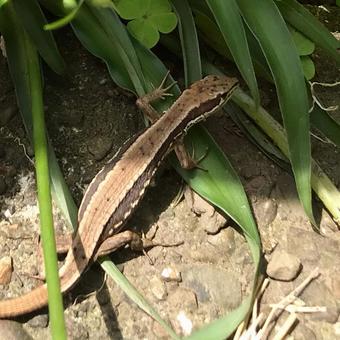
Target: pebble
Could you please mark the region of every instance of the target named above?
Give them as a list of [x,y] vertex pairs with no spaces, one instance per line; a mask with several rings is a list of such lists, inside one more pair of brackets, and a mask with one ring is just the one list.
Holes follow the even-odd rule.
[[222,307],[226,310],[231,310],[239,306],[242,300],[241,285],[240,281],[238,279],[239,275],[231,270],[224,270],[216,266],[196,264],[189,267],[182,271],[183,285],[194,292],[197,297],[198,303],[205,303],[209,304],[212,303]]
[[111,150],[112,148],[112,139],[99,136],[92,139],[91,143],[88,147],[89,154],[93,155],[93,156],[96,161],[99,161],[105,158]]
[[176,318],[181,328],[184,335],[187,336],[191,334],[193,328],[193,324],[191,320],[186,314],[184,311],[180,311]]
[[28,325],[34,328],[46,328],[48,325],[49,319],[47,314],[41,314],[43,315],[38,315],[34,317],[27,322]]
[[0,126],[5,126],[12,118],[15,115],[17,111],[17,107],[13,105],[6,108],[0,112]]
[[0,195],[2,195],[6,193],[7,188],[7,184],[6,184],[4,176],[0,176]]
[[167,282],[181,282],[182,280],[181,273],[174,265],[164,268],[161,274],[162,279]]
[[261,199],[253,205],[253,207],[258,225],[263,227],[267,227],[275,220],[277,213],[277,204],[275,200],[271,198],[264,198],[266,199]]
[[198,306],[196,294],[191,290],[190,289],[182,288],[177,287],[174,292],[170,295],[169,296],[167,300],[170,305],[176,308],[187,309],[185,310],[191,311],[196,310]]
[[166,298],[167,294],[166,285],[165,287],[164,283],[159,277],[155,276],[151,278],[150,283],[150,287],[151,291],[155,297],[159,300],[163,300]]
[[22,324],[18,322],[6,320],[0,320],[0,340],[28,340],[32,340],[31,336],[25,331]]
[[202,215],[199,221],[200,224],[209,235],[215,235],[226,225],[227,221],[227,220],[223,215],[216,211],[215,210],[212,216],[210,216],[207,214]]
[[10,256],[6,256],[0,259],[0,284],[2,285],[6,285],[10,283],[11,281],[12,274],[13,270],[12,263],[12,259]]
[[327,308],[326,312],[322,312],[312,313],[310,315],[306,315],[310,320],[319,321],[324,321],[328,323],[333,324],[338,321],[339,313],[339,308],[337,302],[332,293],[324,283],[316,280],[315,280],[302,292],[301,297],[306,304],[312,306],[323,306]]
[[268,264],[267,269],[267,275],[276,280],[285,281],[290,281],[296,278],[301,270],[302,266],[301,262],[299,260],[296,256],[289,254],[282,250],[275,250]]

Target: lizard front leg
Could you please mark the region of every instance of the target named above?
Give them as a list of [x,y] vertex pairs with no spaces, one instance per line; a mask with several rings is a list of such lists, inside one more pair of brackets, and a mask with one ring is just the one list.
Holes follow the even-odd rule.
[[[154,108],[151,104],[152,103],[160,99],[163,99],[168,96],[172,96],[172,94],[167,91],[177,82],[174,82],[169,85],[164,87],[166,80],[169,75],[169,71],[167,73],[159,86],[151,92],[141,97],[136,100],[136,104],[140,109],[147,117],[152,124],[157,121],[160,115]],[[188,169],[199,168],[198,164],[199,162],[194,159],[187,151],[182,138],[176,141],[173,147],[177,157],[183,169]]]

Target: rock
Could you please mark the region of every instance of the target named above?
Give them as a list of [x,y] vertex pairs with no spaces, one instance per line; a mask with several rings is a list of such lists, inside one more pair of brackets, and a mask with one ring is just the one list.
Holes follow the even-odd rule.
[[253,207],[255,214],[256,220],[259,226],[267,227],[269,225],[273,222],[276,217],[277,213],[277,204],[275,200],[271,198],[262,199],[261,197],[254,205],[253,203]]
[[165,268],[164,268],[161,274],[162,279],[167,282],[181,282],[182,280],[180,271],[174,266],[170,266]]
[[192,211],[197,215],[201,216],[199,222],[200,224],[208,234],[217,234],[225,225],[227,221],[226,217],[217,211],[215,209],[212,205],[188,187],[187,187],[184,193],[185,199],[187,204]]
[[211,265],[193,265],[182,270],[183,286],[188,288],[194,292],[199,303],[212,303],[227,310],[231,310],[240,305],[242,299],[241,288],[241,284],[238,279],[238,275],[232,271],[227,271]]
[[44,315],[38,315],[34,317],[27,322],[28,325],[34,328],[46,328],[48,324],[49,319],[47,314],[42,314]]
[[282,250],[275,250],[268,264],[267,269],[267,275],[276,280],[285,281],[290,281],[296,278],[302,268],[302,264],[296,256],[289,254]]
[[151,278],[150,283],[150,287],[151,291],[155,297],[159,300],[163,300],[166,298],[167,294],[167,292],[166,287],[161,279],[156,276],[155,276]]
[[206,214],[202,215],[199,221],[200,224],[209,235],[215,235],[226,225],[227,221],[227,220],[223,215],[216,211],[215,210],[212,216],[208,216],[208,214]]
[[191,312],[197,309],[197,298],[195,294],[192,290],[178,287],[168,298],[167,300],[171,306],[189,311]]
[[335,335],[340,336],[340,322],[336,322],[333,327],[334,329],[334,331]]
[[4,176],[0,176],[0,195],[6,194],[5,193],[7,189],[7,184],[6,184]]
[[315,334],[311,329],[307,327],[303,324],[302,323],[298,323],[294,330],[292,335],[294,340],[315,340],[317,339]]
[[309,306],[323,306],[327,308],[327,312],[323,312],[311,313],[310,315],[306,315],[305,317],[315,321],[324,321],[330,323],[337,323],[339,315],[339,310],[337,302],[332,293],[323,282],[321,282],[314,280],[303,292],[301,295],[301,299]]
[[112,139],[99,136],[92,139],[91,143],[88,147],[88,150],[93,156],[96,161],[99,161],[105,158],[111,150],[112,148]]
[[186,314],[184,311],[181,311],[177,316],[177,318],[176,318],[185,337],[191,334],[193,328],[193,324],[191,320]]
[[5,126],[12,118],[17,112],[17,107],[13,105],[6,108],[0,112],[0,126]]
[[31,340],[32,338],[23,328],[22,324],[14,321],[4,320],[0,320],[0,340]]
[[3,285],[9,284],[11,282],[11,278],[13,269],[12,264],[12,259],[10,256],[6,256],[0,259],[0,284]]

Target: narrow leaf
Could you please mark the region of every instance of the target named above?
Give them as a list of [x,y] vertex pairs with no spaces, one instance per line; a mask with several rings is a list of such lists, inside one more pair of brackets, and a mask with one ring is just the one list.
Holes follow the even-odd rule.
[[33,0],[24,0],[26,1],[14,0],[15,9],[20,17],[20,19],[26,30],[35,44],[39,52],[42,57],[46,62],[56,73],[61,74],[65,71],[65,65],[63,60],[58,49],[53,36],[51,32],[44,31],[43,27],[47,22],[41,9],[37,1]]
[[186,82],[186,86],[190,85],[193,82],[202,78],[202,74],[200,53],[198,39],[195,24],[190,7],[187,0],[172,0],[173,5],[178,17],[178,27],[183,56],[184,69],[184,73]]
[[248,45],[242,19],[239,12],[237,4],[235,0],[223,1],[225,0],[206,0],[207,3],[225,40],[228,47],[241,74],[247,84],[256,103],[259,105],[260,100],[257,83]]
[[298,54],[288,29],[279,11],[272,0],[259,0],[255,2],[252,0],[237,0],[243,16],[249,27],[258,40],[272,72],[276,87],[281,111],[287,135],[291,163],[300,199],[311,222],[315,225],[315,222],[312,211],[311,196],[311,150],[309,134],[309,130],[308,97],[303,72]]

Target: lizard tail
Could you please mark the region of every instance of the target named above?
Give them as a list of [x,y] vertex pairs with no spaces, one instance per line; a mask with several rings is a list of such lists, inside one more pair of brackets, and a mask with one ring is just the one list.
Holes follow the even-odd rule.
[[48,298],[47,292],[47,288],[46,284],[40,286],[32,291],[17,298],[10,299],[2,301],[0,301],[0,319],[13,317],[24,314],[29,313],[35,310],[43,307],[47,305]]

